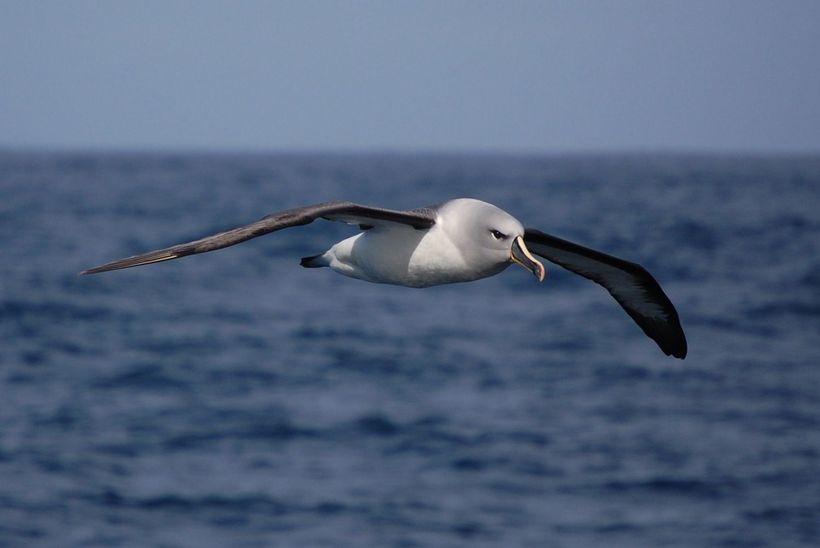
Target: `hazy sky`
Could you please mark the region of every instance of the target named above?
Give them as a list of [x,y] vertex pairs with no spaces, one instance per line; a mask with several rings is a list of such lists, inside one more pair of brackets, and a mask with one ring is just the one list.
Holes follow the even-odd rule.
[[543,2],[343,1],[256,2],[252,1],[0,1],[0,146],[17,147],[243,149],[351,149],[544,151],[548,152],[617,150],[820,151],[820,1],[636,1],[632,0]]

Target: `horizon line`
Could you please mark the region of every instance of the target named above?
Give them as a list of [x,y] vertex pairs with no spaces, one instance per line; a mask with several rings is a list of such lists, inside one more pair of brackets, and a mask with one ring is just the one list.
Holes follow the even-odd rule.
[[21,145],[0,143],[0,153],[40,154],[162,155],[312,156],[485,156],[508,157],[655,156],[753,157],[805,157],[820,156],[820,148],[716,148],[687,146],[675,147],[624,147],[548,148],[535,147],[519,148],[473,147],[397,147],[393,146],[373,147],[319,147],[295,146],[291,147],[233,146],[204,146],[90,145]]

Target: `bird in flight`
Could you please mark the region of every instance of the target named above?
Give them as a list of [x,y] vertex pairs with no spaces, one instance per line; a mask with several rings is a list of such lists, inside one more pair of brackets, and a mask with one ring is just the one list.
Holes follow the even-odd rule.
[[303,258],[300,265],[308,268],[327,267],[343,275],[372,282],[420,288],[443,284],[472,281],[497,274],[514,263],[528,270],[541,282],[546,277],[546,269],[536,255],[603,286],[645,333],[668,355],[683,359],[687,352],[686,339],[675,308],[654,277],[642,266],[524,226],[515,217],[493,205],[476,199],[460,198],[429,207],[410,210],[395,210],[365,206],[345,201],[335,201],[295,208],[271,214],[253,223],[197,240],[118,260],[85,270],[81,274],[93,274],[161,262],[220,249],[282,229],[308,224],[319,218],[358,225],[362,232],[337,243],[322,254]]

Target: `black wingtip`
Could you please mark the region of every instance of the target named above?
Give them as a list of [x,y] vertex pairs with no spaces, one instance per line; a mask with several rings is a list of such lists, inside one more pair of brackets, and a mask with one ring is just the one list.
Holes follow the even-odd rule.
[[684,348],[676,348],[669,350],[664,350],[664,353],[668,356],[683,360],[687,357],[687,350],[684,346]]
[[81,275],[92,275],[115,270],[118,270],[132,266],[138,266],[136,265],[125,265],[119,264],[120,260],[115,262],[106,264],[84,270],[79,273]]
[[682,360],[686,358],[688,351],[688,346],[685,334],[676,316],[672,323],[660,328],[656,325],[648,324],[640,325],[646,335],[653,339],[665,354]]
[[676,341],[675,345],[672,349],[670,353],[673,357],[677,358],[682,360],[686,358],[688,351],[687,342],[684,335],[681,330],[680,336],[680,340]]
[[96,274],[107,271],[112,270],[104,265],[100,266],[94,267],[79,272],[79,275],[83,276]]
[[636,322],[646,335],[653,340],[664,354],[682,360],[686,358],[688,352],[688,348],[686,338],[681,325],[660,325],[656,323],[648,322],[640,322],[636,320]]
[[124,258],[82,271],[83,275],[99,273],[158,263],[179,258],[187,254],[166,249],[147,253],[140,255]]

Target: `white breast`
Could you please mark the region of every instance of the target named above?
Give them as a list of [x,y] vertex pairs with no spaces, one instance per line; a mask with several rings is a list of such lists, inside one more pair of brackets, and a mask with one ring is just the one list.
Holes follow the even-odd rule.
[[424,287],[448,283],[471,281],[481,277],[466,264],[459,249],[442,230],[435,226],[429,230],[417,230],[411,227],[397,226],[393,227],[377,227],[338,243],[329,252],[332,256],[329,267],[341,274],[378,283],[386,283],[414,287]]

